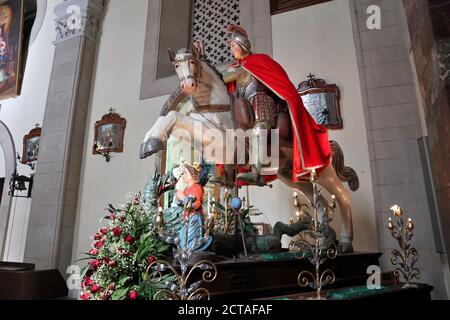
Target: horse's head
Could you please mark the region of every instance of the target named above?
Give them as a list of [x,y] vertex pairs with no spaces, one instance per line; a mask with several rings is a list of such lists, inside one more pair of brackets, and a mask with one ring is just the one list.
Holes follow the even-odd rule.
[[197,91],[199,84],[202,66],[200,61],[201,53],[197,47],[193,45],[190,50],[184,49],[179,50],[176,55],[169,49],[169,53],[170,59],[175,68],[178,77],[180,81],[180,86],[182,90],[186,95],[190,95]]

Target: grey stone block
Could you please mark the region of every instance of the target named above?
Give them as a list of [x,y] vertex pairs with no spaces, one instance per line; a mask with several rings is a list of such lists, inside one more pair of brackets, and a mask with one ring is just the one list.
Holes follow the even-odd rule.
[[403,62],[398,62],[383,64],[376,65],[365,68],[366,79],[367,83],[367,89],[373,89],[391,86],[407,85],[412,83],[412,75],[410,63],[408,60]]
[[369,111],[371,122],[371,126],[374,130],[378,129],[406,127],[417,126],[419,125],[419,121],[418,114],[417,105],[413,103],[409,103],[403,104],[394,105],[383,107],[384,106],[369,109]]
[[378,48],[370,50],[363,51],[361,54],[364,62],[364,66],[367,67],[382,64],[394,63],[399,62],[409,62],[407,50],[405,46],[400,43],[393,46]]
[[[405,104],[409,103],[417,105],[416,93],[414,85],[410,84],[406,84],[408,85],[403,85],[387,87],[380,88],[368,90],[368,103],[369,107],[393,105]],[[417,114],[417,112],[414,113]]]
[[29,226],[43,227],[44,226],[50,226],[54,228],[56,226],[58,213],[58,205],[46,205],[40,206],[33,203],[32,208],[33,214],[29,218]]

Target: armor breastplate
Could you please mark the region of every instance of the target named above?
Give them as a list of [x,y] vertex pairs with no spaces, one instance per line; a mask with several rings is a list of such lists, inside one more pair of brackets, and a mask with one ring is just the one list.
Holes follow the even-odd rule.
[[277,106],[273,97],[273,93],[261,82],[251,74],[244,70],[242,68],[236,80],[237,90],[238,94],[250,103],[255,115],[255,126],[258,125],[259,127],[268,129],[276,127],[277,115]]
[[248,100],[258,93],[265,93],[270,94],[270,90],[250,73],[242,69],[237,79],[237,88],[239,95],[247,99]]

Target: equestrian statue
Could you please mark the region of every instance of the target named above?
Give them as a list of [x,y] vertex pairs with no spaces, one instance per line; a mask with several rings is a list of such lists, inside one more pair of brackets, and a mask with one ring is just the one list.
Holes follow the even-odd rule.
[[[342,183],[335,170],[336,162],[332,158],[333,154],[326,127],[317,124],[305,108],[299,94],[282,67],[266,54],[254,54],[246,31],[239,26],[231,25],[228,29],[230,50],[236,61],[222,74],[206,59],[202,44],[198,41],[189,49],[181,49],[175,54],[169,50],[169,55],[180,82],[180,86],[169,99],[161,115],[146,136],[141,146],[140,158],[143,159],[164,150],[167,139],[178,132],[188,132],[193,138],[193,142],[205,149],[218,151],[208,154],[227,154],[226,146],[236,142],[225,133],[229,130],[243,129],[249,132],[249,142],[243,154],[235,149],[233,164],[227,161],[219,162],[217,158],[205,159],[216,164],[220,174],[211,180],[224,184],[266,186],[271,182],[278,179],[290,187],[303,193],[308,199],[312,199],[312,185],[309,178],[312,171],[316,172],[319,184],[330,194],[335,196],[340,211],[342,224],[338,247],[341,252],[353,252],[353,235],[352,212],[349,193]],[[191,101],[191,108],[185,115],[175,108],[170,108],[187,98]],[[263,158],[270,151],[278,155],[278,161],[269,163]],[[224,138],[219,144],[210,131],[221,133]],[[276,152],[272,150],[275,144]]]

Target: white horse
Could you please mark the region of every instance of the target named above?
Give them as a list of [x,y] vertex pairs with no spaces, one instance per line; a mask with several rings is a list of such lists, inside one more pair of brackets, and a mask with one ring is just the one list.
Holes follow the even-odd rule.
[[[164,149],[164,144],[172,133],[179,131],[189,133],[194,139],[194,143],[199,143],[206,149],[213,142],[215,147],[225,147],[216,145],[217,141],[206,138],[208,129],[216,129],[223,132],[227,129],[233,129],[234,125],[232,121],[230,110],[230,96],[227,88],[221,76],[213,66],[202,58],[202,54],[194,45],[191,50],[182,49],[175,55],[170,52],[170,57],[179,78],[181,91],[191,99],[193,105],[192,112],[188,116],[172,110],[159,118],[146,136],[141,146],[140,156],[141,160]],[[331,194],[336,196],[336,200],[339,207],[342,218],[341,232],[339,242],[339,249],[343,252],[352,252],[353,231],[351,206],[349,193],[342,183],[331,164],[323,170],[317,182]],[[312,185],[308,181],[293,183],[292,178],[292,142],[291,147],[280,147],[280,166],[277,176],[281,181],[289,186],[302,192],[308,199],[312,199]],[[203,127],[202,135],[195,131],[196,127]]]

